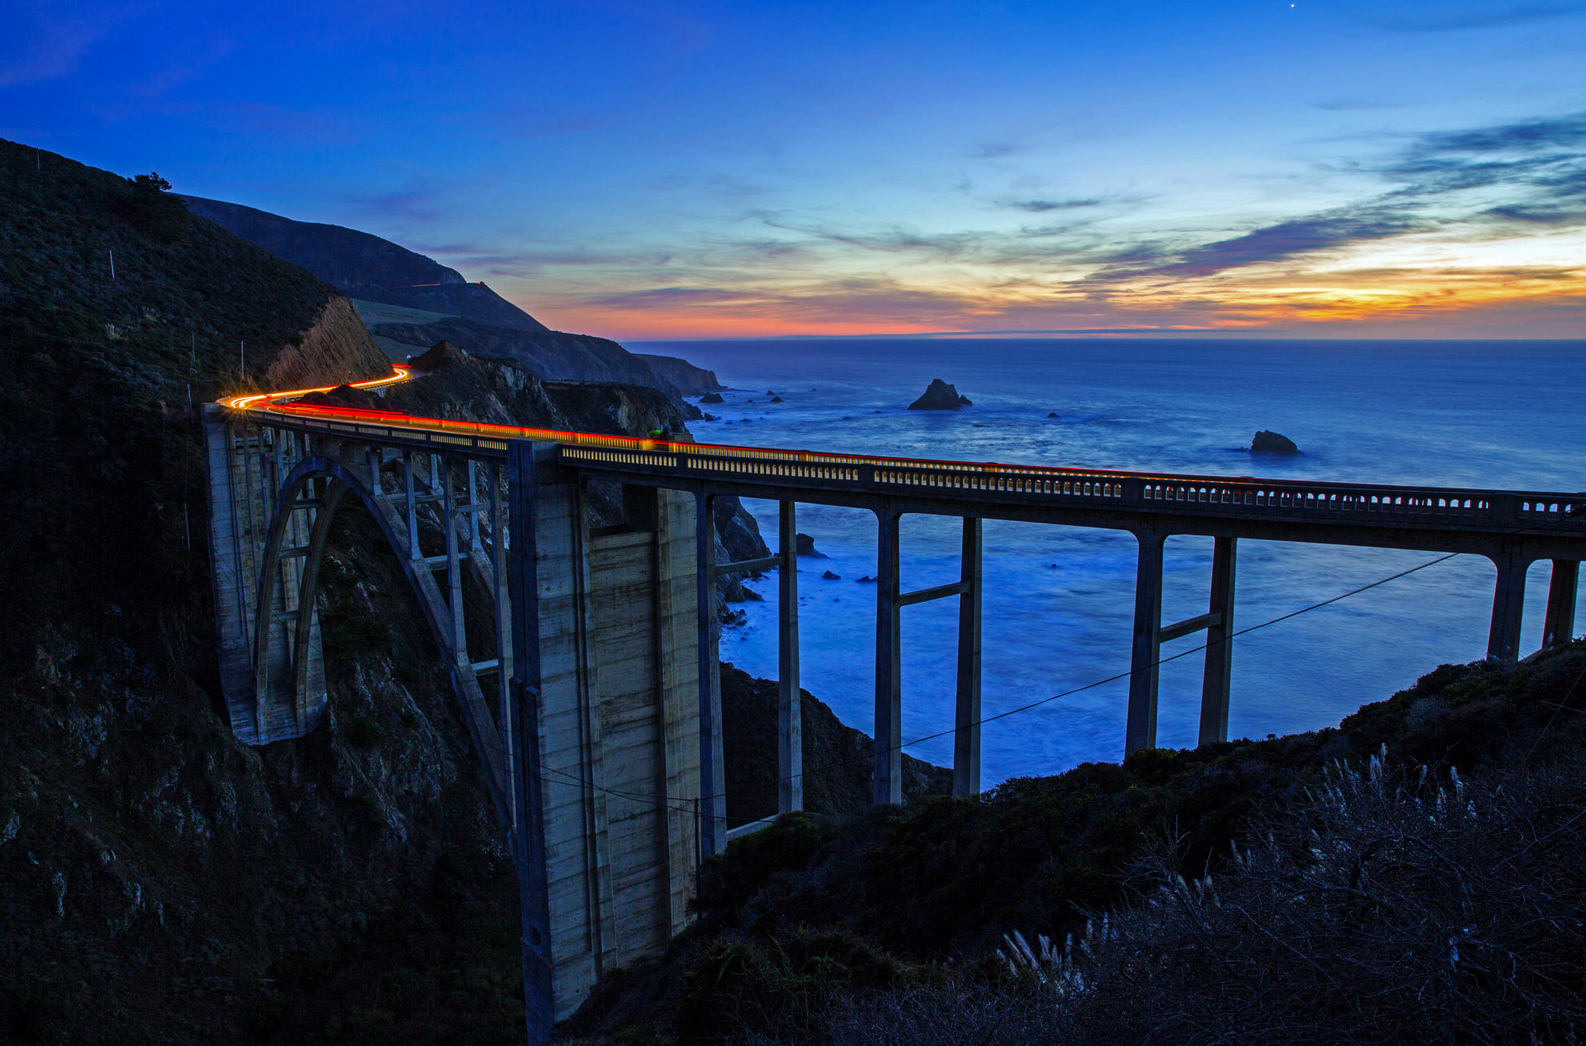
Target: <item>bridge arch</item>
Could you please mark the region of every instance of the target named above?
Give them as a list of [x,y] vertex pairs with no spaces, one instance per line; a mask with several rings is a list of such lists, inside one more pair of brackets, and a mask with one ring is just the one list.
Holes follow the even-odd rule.
[[[254,694],[261,737],[275,737],[267,707],[272,703],[289,703],[291,712],[288,736],[300,736],[316,726],[328,699],[320,644],[317,605],[319,571],[334,515],[349,493],[367,509],[400,562],[417,596],[417,583],[404,548],[379,510],[367,485],[338,460],[315,455],[301,460],[283,480],[277,492],[266,533],[259,577],[257,604],[254,619]],[[288,559],[301,559],[295,570],[282,570]],[[289,535],[300,544],[287,546]]]

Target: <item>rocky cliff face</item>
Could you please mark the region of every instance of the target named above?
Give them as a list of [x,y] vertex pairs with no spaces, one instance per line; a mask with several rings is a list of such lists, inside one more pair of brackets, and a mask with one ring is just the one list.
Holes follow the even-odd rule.
[[714,371],[698,367],[681,358],[641,353],[636,355],[650,366],[660,377],[669,382],[684,395],[695,396],[717,391],[725,388],[719,382]]
[[389,343],[411,346],[416,353],[443,339],[476,356],[509,359],[532,374],[556,380],[621,383],[646,386],[663,391],[684,411],[679,390],[658,376],[642,359],[629,353],[614,341],[591,336],[546,331],[532,332],[490,326],[454,317],[426,324],[376,323],[373,331]]
[[390,372],[383,353],[375,347],[351,303],[346,297],[337,296],[328,301],[313,324],[303,335],[301,341],[284,346],[266,369],[263,381],[264,389],[287,389],[312,387],[378,377]]

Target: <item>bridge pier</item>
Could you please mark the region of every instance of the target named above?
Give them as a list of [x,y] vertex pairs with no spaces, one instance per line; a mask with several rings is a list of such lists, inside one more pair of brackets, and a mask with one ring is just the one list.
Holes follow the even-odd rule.
[[1544,628],[1543,649],[1549,649],[1569,643],[1573,639],[1580,564],[1578,560],[1553,559],[1552,572]]
[[1158,685],[1158,663],[1160,656],[1163,552],[1166,536],[1153,528],[1136,531],[1138,546],[1136,588],[1128,702],[1126,717],[1125,754],[1144,748],[1155,747],[1157,727]]
[[959,612],[954,729],[953,795],[966,798],[979,793],[981,749],[981,696],[982,520],[964,516],[959,582],[906,593],[902,593],[899,564],[899,513],[890,508],[878,511],[878,541],[874,787],[875,804],[902,803],[901,670],[901,607],[952,596],[959,597]]
[[1532,560],[1511,544],[1507,543],[1500,551],[1490,556],[1497,570],[1487,654],[1487,659],[1508,666],[1514,665],[1518,657],[1523,614],[1526,574]]
[[888,504],[877,510],[878,528],[877,611],[876,626],[873,802],[878,805],[902,803],[901,674],[901,629],[899,579],[899,512]]
[[1234,600],[1236,576],[1237,538],[1219,536],[1214,539],[1213,562],[1208,614],[1217,618],[1207,628],[1201,711],[1198,741],[1201,745],[1226,741],[1230,699]]
[[980,792],[981,764],[982,569],[983,523],[980,518],[964,517],[961,545],[961,564],[956,687],[953,774],[953,793],[955,797],[968,798]]
[[698,837],[701,858],[723,852],[727,842],[725,803],[725,772],[722,727],[722,712],[718,656],[720,631],[714,579],[716,537],[713,525],[715,496],[703,492],[695,498],[695,550],[698,651],[698,711],[700,735],[700,770],[701,796],[697,802]]
[[1206,633],[1198,744],[1226,742],[1230,695],[1234,600],[1236,584],[1237,539],[1232,536],[1215,536],[1208,608],[1207,613],[1164,626],[1161,622],[1162,578],[1166,536],[1154,529],[1139,531],[1135,612],[1124,754],[1156,745],[1161,644],[1205,629]]
[[778,646],[779,665],[778,688],[778,813],[803,810],[802,717],[799,671],[799,647],[796,502],[780,501],[779,521]]

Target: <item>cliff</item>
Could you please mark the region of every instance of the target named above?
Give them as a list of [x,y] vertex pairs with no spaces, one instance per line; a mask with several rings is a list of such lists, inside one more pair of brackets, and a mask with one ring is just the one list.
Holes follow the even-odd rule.
[[558,380],[623,383],[660,389],[684,408],[679,390],[659,377],[644,361],[610,340],[591,336],[548,331],[531,332],[487,325],[459,318],[444,318],[427,324],[405,323],[375,323],[372,332],[394,344],[409,346],[414,355],[443,339],[477,356],[509,359],[538,376]]
[[[681,403],[682,387],[612,340],[552,330],[481,283],[467,283],[456,270],[372,234],[333,225],[302,222],[240,205],[188,196],[183,198],[193,213],[217,223],[234,234],[310,272],[364,304],[373,333],[388,351],[400,355],[422,350],[442,339],[477,355],[510,358],[540,377],[566,380],[627,383],[658,388]],[[694,382],[700,380],[687,363],[675,360],[667,368]],[[393,317],[382,305],[418,311],[419,315]]]
[[660,377],[669,382],[684,395],[695,396],[725,389],[718,380],[714,371],[698,367],[681,358],[669,356],[638,353],[637,357],[647,363]]

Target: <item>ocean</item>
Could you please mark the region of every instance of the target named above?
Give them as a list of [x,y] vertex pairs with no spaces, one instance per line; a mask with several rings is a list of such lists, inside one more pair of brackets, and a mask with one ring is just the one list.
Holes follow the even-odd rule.
[[[1566,491],[1586,489],[1586,342],[1115,340],[1009,340],[942,338],[663,342],[629,347],[687,358],[735,389],[690,430],[702,441],[923,458],[1290,478]],[[983,786],[1122,756],[1127,680],[1067,693],[1128,670],[1136,546],[1129,533],[987,521],[984,532],[983,711],[987,717],[1064,693],[1034,708],[988,722],[983,731]],[[1475,661],[1485,654],[1495,569],[1480,555],[1465,555],[1237,638],[1234,650],[1229,737],[1262,737],[1335,725],[1362,704],[1385,698],[1441,663]],[[797,523],[827,558],[800,560],[801,683],[851,726],[873,730],[874,588],[856,579],[876,573],[874,515],[860,511],[801,504]],[[1436,558],[1425,553],[1241,540],[1234,625],[1246,629]],[[903,609],[903,736],[907,740],[952,729],[957,600],[947,599]],[[901,527],[901,572],[905,591],[958,580],[958,520],[905,515]],[[720,657],[757,676],[777,676],[774,573],[752,586],[769,600],[744,604],[745,623],[724,629]],[[1166,543],[1164,623],[1206,611],[1212,539],[1175,536]],[[1158,743],[1169,748],[1195,744],[1202,656],[1192,652],[1161,667]],[[1538,647],[1550,567],[1543,561],[1528,574],[1524,653]],[[974,401],[961,412],[918,412],[905,409],[938,376]],[[1258,428],[1279,431],[1300,445],[1299,457],[1252,456],[1246,449]],[[951,735],[909,746],[911,755],[951,765]],[[774,548],[777,505],[746,500]],[[1204,634],[1163,645],[1164,658],[1198,645]]]

